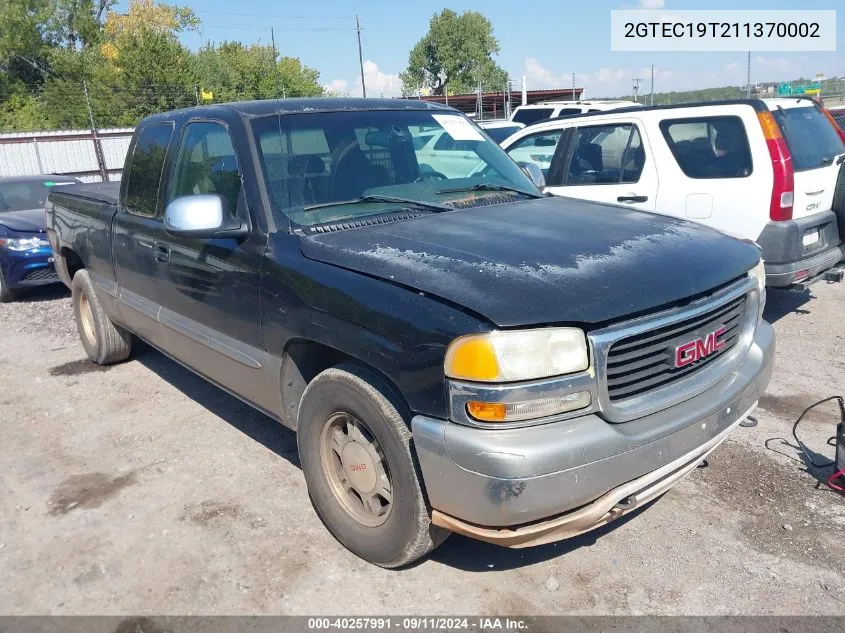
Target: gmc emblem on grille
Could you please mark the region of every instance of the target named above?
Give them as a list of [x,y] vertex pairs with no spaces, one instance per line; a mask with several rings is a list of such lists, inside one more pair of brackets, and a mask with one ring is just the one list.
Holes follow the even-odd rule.
[[726,332],[727,328],[723,326],[701,338],[696,339],[683,344],[675,348],[675,367],[680,368],[689,365],[718,351],[724,346],[725,342],[719,338]]

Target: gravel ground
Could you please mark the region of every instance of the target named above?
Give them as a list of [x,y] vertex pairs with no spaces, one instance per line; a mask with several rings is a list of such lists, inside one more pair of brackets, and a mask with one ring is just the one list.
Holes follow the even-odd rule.
[[[383,571],[352,556],[330,537],[311,508],[298,464],[293,434],[150,349],[140,346],[129,362],[103,370],[88,363],[78,340],[66,291],[59,288],[30,293],[14,304],[0,304],[0,464],[0,614],[327,614],[818,614],[845,615],[845,498],[819,484],[829,470],[806,469],[791,437],[791,423],[807,404],[845,389],[844,285],[816,285],[810,294],[770,293],[766,316],[777,329],[778,347],[774,379],[757,412],[758,427],[739,430],[699,469],[661,499],[612,525],[570,541],[527,550],[506,550],[454,536],[422,563],[401,571]],[[834,433],[835,409],[831,406],[808,418],[800,429],[802,439],[820,455],[833,455],[825,440]]]

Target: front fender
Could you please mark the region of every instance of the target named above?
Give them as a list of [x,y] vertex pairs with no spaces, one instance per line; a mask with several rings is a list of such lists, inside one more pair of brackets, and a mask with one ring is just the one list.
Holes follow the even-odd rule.
[[444,418],[448,416],[443,368],[446,347],[456,337],[464,334],[489,330],[492,326],[480,318],[441,300],[386,281],[306,258],[299,252],[297,237],[285,234],[271,237],[262,275],[261,291],[262,321],[265,344],[269,353],[281,357],[288,343],[300,339],[310,340],[335,349],[377,370],[395,384],[413,412]]

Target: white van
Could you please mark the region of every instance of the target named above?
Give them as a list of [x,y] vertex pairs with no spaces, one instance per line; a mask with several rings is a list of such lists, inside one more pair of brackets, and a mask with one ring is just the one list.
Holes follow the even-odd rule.
[[596,112],[608,111],[623,108],[643,108],[643,105],[633,101],[617,100],[596,100],[592,101],[546,101],[528,105],[517,106],[513,111],[509,120],[528,125],[547,119]]
[[548,193],[625,205],[694,220],[757,243],[763,248],[768,286],[805,285],[836,265],[845,256],[845,191],[837,195],[834,209],[834,190],[845,189],[845,146],[830,115],[807,98],[780,98],[764,100],[743,100],[656,107],[598,113],[538,123],[512,135],[501,144],[517,163],[536,163],[544,173]]

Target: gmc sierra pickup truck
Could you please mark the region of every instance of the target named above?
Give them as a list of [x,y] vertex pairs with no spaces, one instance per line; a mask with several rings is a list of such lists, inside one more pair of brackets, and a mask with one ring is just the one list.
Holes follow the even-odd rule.
[[[766,296],[759,248],[697,224],[634,210],[540,194],[537,174],[516,164],[469,119],[451,108],[411,100],[311,99],[213,105],[153,115],[138,124],[119,185],[75,185],[50,192],[47,229],[60,276],[70,289],[81,342],[92,361],[103,364],[126,359],[135,336],[296,431],[300,461],[314,508],[334,536],[356,555],[383,567],[398,567],[423,556],[452,532],[511,547],[531,546],[576,535],[612,521],[661,494],[692,470],[754,409],[769,380],[774,349],[773,330],[761,317]],[[464,175],[445,176],[435,153],[418,155],[430,135],[444,136],[474,154]]]

